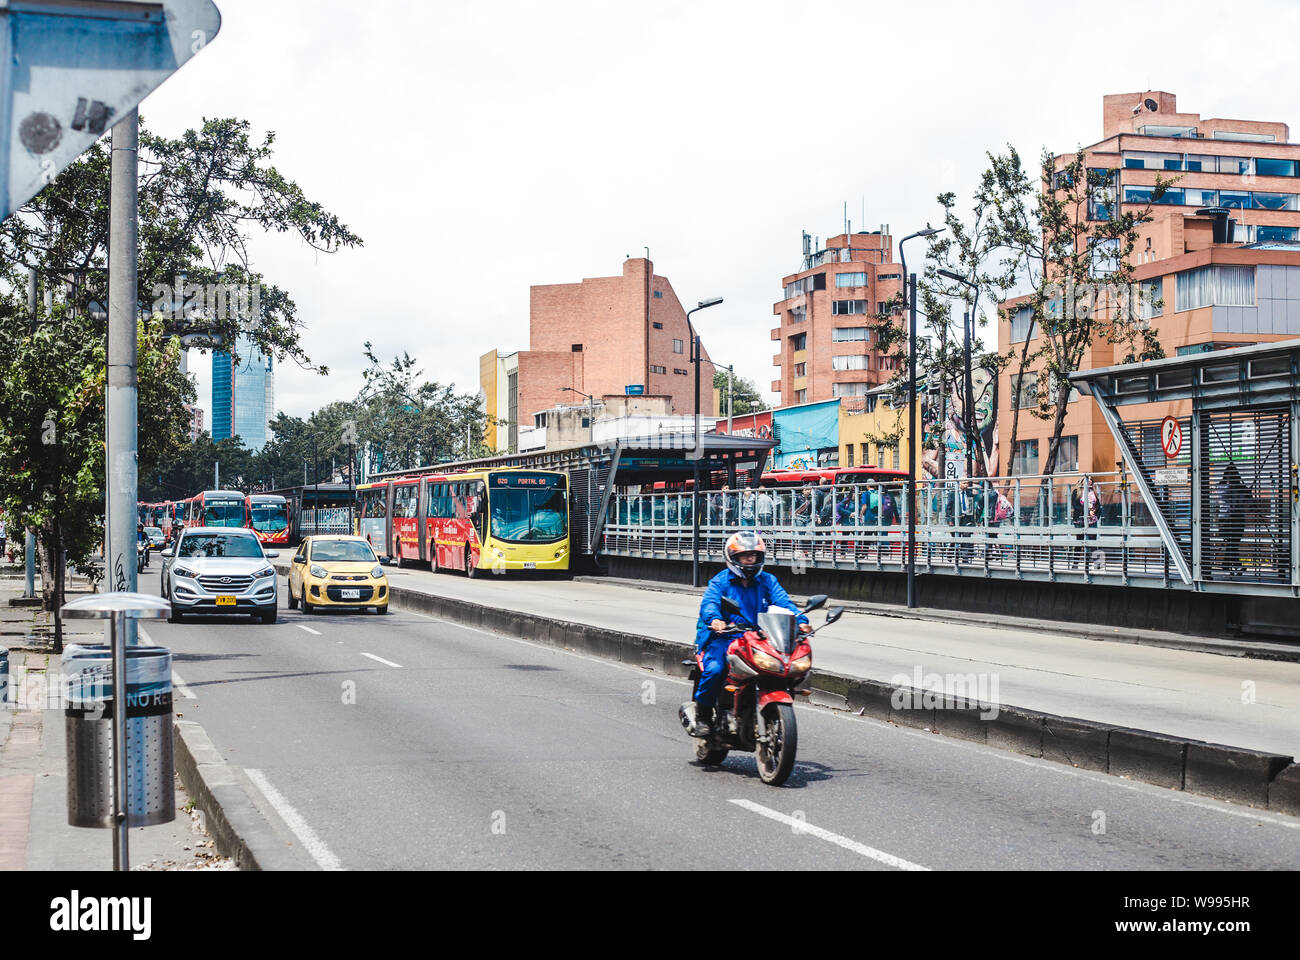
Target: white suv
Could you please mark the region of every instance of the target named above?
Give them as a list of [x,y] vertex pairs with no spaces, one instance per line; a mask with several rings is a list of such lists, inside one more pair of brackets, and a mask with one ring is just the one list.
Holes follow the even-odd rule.
[[278,608],[277,576],[268,560],[279,556],[275,551],[265,551],[253,531],[241,528],[219,527],[185,528],[177,544],[162,552],[161,585],[163,596],[171,602],[171,622],[180,622],[186,615],[195,613],[212,615],[249,613],[268,624],[276,623]]

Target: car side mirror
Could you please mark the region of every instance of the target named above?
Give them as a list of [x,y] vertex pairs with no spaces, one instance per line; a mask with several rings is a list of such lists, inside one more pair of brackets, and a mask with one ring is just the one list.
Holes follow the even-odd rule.
[[305,557],[299,555],[295,555],[292,559],[292,563],[305,563]]
[[845,611],[845,607],[837,607],[829,609],[825,623],[827,625],[834,623],[839,619],[840,619]]
[[722,597],[720,605],[722,610],[725,614],[729,614],[735,616],[742,616],[742,611],[739,605],[730,597]]
[[825,605],[829,599],[827,595],[814,595],[809,598],[803,610],[804,613],[819,609]]
[[279,558],[279,551],[265,551],[264,554],[266,558],[270,559]]
[[161,551],[160,556],[168,558],[172,557],[174,554],[173,548],[169,547]]

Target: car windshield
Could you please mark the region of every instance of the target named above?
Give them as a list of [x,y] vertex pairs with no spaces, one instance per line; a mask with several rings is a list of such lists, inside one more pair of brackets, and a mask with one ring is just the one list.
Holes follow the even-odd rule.
[[151,526],[145,528],[146,533],[152,537],[159,538],[163,536],[162,530],[158,527]]
[[311,548],[311,559],[315,562],[377,562],[375,555],[369,544],[363,541],[341,540],[314,541]]
[[264,532],[280,532],[286,529],[288,525],[287,514],[287,506],[282,504],[254,504],[251,511],[253,529]]
[[182,538],[179,549],[179,557],[197,557],[256,558],[264,556],[260,545],[256,538],[250,535],[203,533],[187,533]]

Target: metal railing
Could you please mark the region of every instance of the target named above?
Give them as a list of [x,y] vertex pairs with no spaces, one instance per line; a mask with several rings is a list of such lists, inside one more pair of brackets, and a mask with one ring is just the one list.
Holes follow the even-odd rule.
[[[1059,474],[971,480],[924,480],[917,483],[916,565],[920,572],[1158,586],[1180,583],[1150,512],[1134,485],[1122,474]],[[725,538],[740,528],[756,528],[767,540],[769,563],[790,567],[895,572],[905,569],[907,541],[906,482],[892,482],[798,488],[701,492],[701,559],[720,562]],[[692,493],[647,493],[625,490],[615,493],[604,532],[603,553],[620,556],[686,560],[692,559]],[[1246,530],[1246,539],[1263,532]]]

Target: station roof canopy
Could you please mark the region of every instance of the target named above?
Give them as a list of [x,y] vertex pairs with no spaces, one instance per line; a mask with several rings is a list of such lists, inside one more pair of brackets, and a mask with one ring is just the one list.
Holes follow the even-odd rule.
[[1300,338],[1283,341],[1120,365],[1073,373],[1069,378],[1082,392],[1092,395],[1103,405],[1114,406],[1193,399],[1202,410],[1230,409],[1290,403],[1300,398]]

